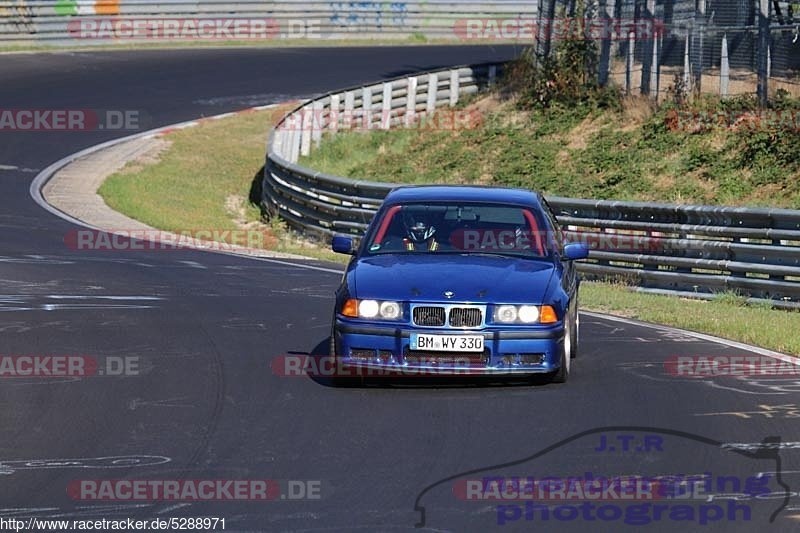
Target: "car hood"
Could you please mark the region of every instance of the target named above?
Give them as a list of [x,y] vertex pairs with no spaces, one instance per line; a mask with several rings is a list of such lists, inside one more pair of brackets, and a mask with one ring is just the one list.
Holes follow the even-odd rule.
[[347,278],[356,298],[394,299],[404,301],[448,301],[444,294],[448,290],[454,293],[451,300],[455,302],[492,303],[544,303],[553,279],[554,265],[551,261],[472,255],[433,255],[392,254],[363,258],[353,263]]

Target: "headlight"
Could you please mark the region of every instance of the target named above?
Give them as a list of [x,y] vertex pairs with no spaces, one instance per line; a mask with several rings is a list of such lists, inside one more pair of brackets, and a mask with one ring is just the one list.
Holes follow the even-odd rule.
[[539,309],[535,306],[525,305],[519,307],[518,312],[518,316],[520,321],[524,323],[536,323],[539,319]]
[[516,321],[518,315],[516,306],[506,305],[502,305],[497,308],[495,313],[495,317],[496,321],[504,323],[512,323]]
[[377,316],[379,312],[379,303],[374,300],[362,300],[359,304],[358,308],[359,312],[359,316],[363,318],[373,318]]
[[395,319],[399,318],[401,313],[400,306],[397,302],[389,301],[385,301],[380,304],[380,308],[379,312],[381,317],[385,319]]
[[341,312],[344,316],[372,319],[397,320],[402,317],[402,308],[400,303],[393,301],[362,300],[348,299],[343,306]]
[[495,307],[494,320],[496,323],[509,324],[537,324],[548,324],[558,322],[557,316],[555,310],[552,306],[546,306],[523,305],[519,306],[511,305],[500,305]]

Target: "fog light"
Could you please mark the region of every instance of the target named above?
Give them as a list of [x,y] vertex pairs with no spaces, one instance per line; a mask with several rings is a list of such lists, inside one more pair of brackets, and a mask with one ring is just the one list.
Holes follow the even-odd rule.
[[544,354],[520,354],[520,363],[524,365],[539,365],[543,363],[544,358]]
[[376,355],[376,350],[357,348],[352,348],[350,351],[350,358],[353,359],[363,361],[370,361],[374,359]]

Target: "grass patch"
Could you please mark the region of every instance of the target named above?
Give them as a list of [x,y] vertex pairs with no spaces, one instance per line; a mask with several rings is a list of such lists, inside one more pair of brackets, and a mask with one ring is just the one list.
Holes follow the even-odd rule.
[[800,355],[800,337],[791,333],[800,330],[800,313],[774,310],[765,305],[747,305],[745,299],[732,294],[722,294],[710,301],[697,300],[632,292],[626,285],[585,281],[581,283],[580,300],[582,309],[626,317],[686,329],[763,347],[787,354]]
[[156,228],[180,233],[202,230],[252,230],[265,233],[264,248],[280,252],[301,254],[320,259],[342,261],[342,256],[302,240],[278,221],[263,224],[257,198],[250,198],[254,180],[259,180],[264,157],[264,144],[270,127],[289,107],[241,114],[219,120],[205,122],[195,127],[172,132],[165,136],[171,145],[153,162],[134,161],[104,181],[98,192],[111,208]]
[[[800,208],[800,131],[780,124],[768,124],[759,130],[709,127],[690,132],[673,126],[675,107],[650,110],[645,100],[624,99],[620,108],[581,106],[570,108],[520,109],[518,101],[500,99],[495,94],[463,107],[465,112],[482,116],[477,127],[440,131],[429,128],[383,132],[348,132],[327,138],[320,148],[299,163],[322,171],[353,178],[406,183],[474,184],[521,187],[559,196],[606,199],[744,206]],[[723,105],[707,101],[706,106]]]

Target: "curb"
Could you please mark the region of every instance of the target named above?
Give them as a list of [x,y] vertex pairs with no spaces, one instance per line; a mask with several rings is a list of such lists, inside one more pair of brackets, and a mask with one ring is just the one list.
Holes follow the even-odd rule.
[[[197,126],[205,122],[223,119],[232,116],[275,108],[283,104],[272,104],[252,107],[236,111],[168,125],[105,142],[69,155],[53,163],[37,174],[30,185],[29,192],[34,201],[41,207],[51,213],[78,226],[117,235],[118,228],[107,228],[99,227],[58,208],[48,202],[43,193],[45,186],[62,170],[79,160],[136,140],[162,137],[172,132]],[[264,260],[271,258],[311,261],[316,261],[299,255],[261,250],[256,251],[235,245],[225,245],[227,249],[217,249],[219,243],[181,238],[181,247],[185,249],[212,252]],[[144,235],[136,239],[158,244],[159,239]],[[168,231],[157,230],[168,236]]]

